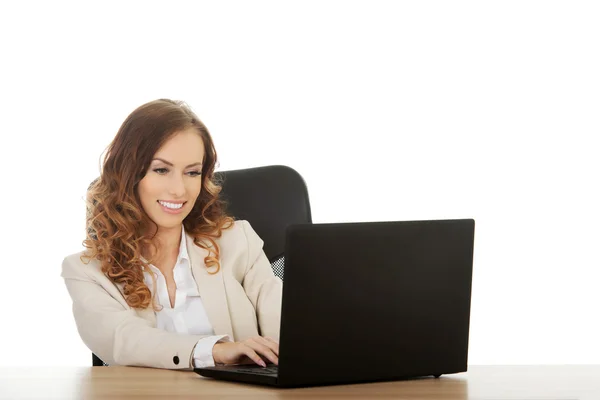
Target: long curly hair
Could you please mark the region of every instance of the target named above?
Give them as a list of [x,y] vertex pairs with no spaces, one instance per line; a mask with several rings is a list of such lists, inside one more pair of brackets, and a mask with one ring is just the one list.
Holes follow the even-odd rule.
[[204,260],[209,273],[217,273],[220,268],[219,256],[220,250],[214,239],[221,237],[222,231],[232,226],[235,220],[225,212],[225,203],[218,197],[222,186],[213,178],[217,156],[213,141],[206,127],[184,102],[165,99],[159,99],[145,104],[133,111],[124,121],[111,144],[106,149],[100,177],[90,185],[87,195],[86,238],[82,243],[86,249],[81,257],[82,262],[88,264],[92,258],[100,262],[103,273],[114,283],[123,285],[123,291],[128,305],[133,308],[146,308],[151,305],[158,310],[150,290],[144,282],[144,271],[150,272],[151,259],[142,259],[142,248],[156,248],[153,238],[158,228],[142,208],[137,188],[148,170],[154,155],[167,140],[180,131],[193,127],[197,128],[205,148],[205,157],[202,167],[201,190],[191,212],[183,221],[185,231],[193,237],[195,244],[207,250],[209,254]]

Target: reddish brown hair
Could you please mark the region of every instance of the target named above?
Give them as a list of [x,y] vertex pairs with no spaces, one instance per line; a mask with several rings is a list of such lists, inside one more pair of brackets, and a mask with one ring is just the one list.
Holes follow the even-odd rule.
[[90,186],[87,197],[88,209],[86,221],[87,236],[83,243],[87,250],[81,260],[87,263],[92,259],[98,260],[105,275],[115,283],[122,284],[127,303],[133,308],[145,308],[153,304],[151,292],[144,282],[143,270],[150,271],[148,264],[141,261],[143,247],[156,247],[152,240],[156,225],[143,210],[136,187],[145,175],[155,154],[166,141],[180,131],[193,127],[197,129],[205,148],[205,156],[202,168],[202,184],[200,193],[191,212],[183,221],[185,231],[194,237],[194,243],[210,252],[204,261],[210,273],[217,273],[220,267],[219,258],[220,251],[214,239],[221,237],[222,231],[233,225],[233,219],[224,212],[224,204],[219,197],[221,186],[214,179],[214,172],[217,156],[212,139],[206,127],[192,111],[182,102],[165,99],[160,99],[145,104],[133,111],[124,121],[111,144],[107,148],[100,177]]

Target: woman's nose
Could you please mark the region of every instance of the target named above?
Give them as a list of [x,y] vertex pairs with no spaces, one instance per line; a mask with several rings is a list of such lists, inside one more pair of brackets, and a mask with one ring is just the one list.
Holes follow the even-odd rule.
[[182,177],[175,177],[171,180],[169,189],[171,195],[178,197],[183,197],[185,194],[185,186]]

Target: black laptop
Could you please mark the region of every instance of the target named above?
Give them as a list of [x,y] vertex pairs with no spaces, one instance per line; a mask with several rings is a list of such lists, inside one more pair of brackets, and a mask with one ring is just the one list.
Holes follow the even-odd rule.
[[196,373],[206,377],[282,387],[296,387],[394,380],[463,372],[467,369],[474,232],[474,219],[450,220],[308,224],[290,225],[286,233],[285,261],[280,338],[279,365],[264,368],[257,365],[223,366],[195,369]]

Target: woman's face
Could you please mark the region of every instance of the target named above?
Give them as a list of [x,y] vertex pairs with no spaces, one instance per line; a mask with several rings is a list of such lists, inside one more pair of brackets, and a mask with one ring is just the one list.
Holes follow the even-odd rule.
[[204,145],[197,128],[189,128],[175,134],[157,151],[144,178],[139,182],[138,193],[143,209],[156,224],[160,230],[176,228],[180,229],[183,221],[191,211],[201,190],[201,180],[202,164],[204,160]]

